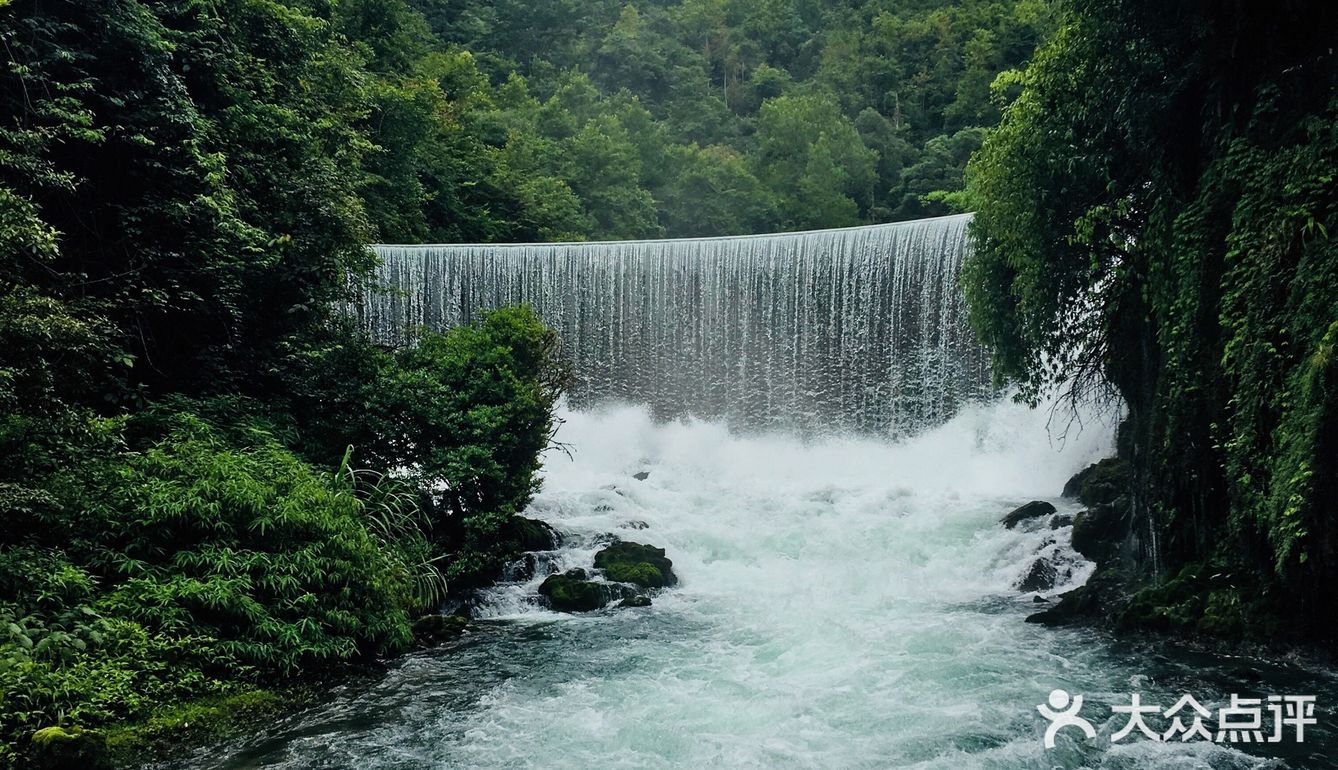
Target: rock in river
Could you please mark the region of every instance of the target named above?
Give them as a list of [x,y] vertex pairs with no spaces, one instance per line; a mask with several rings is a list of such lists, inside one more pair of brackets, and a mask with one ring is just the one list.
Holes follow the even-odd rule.
[[1005,516],[1000,522],[1010,530],[1022,521],[1054,513],[1056,509],[1051,503],[1037,500],[1026,503]]
[[1025,593],[1043,591],[1047,591],[1055,586],[1058,572],[1055,565],[1045,558],[1037,558],[1033,563],[1025,575],[1016,585],[1018,590]]
[[552,575],[545,579],[538,589],[539,593],[547,598],[553,609],[566,612],[586,612],[600,609],[614,598],[623,598],[623,592],[619,587],[590,580],[584,569],[573,569],[558,575]]
[[602,570],[610,580],[635,584],[643,588],[657,588],[677,584],[677,578],[672,569],[672,561],[665,557],[664,549],[632,542],[619,542],[604,548],[595,555],[594,566]]

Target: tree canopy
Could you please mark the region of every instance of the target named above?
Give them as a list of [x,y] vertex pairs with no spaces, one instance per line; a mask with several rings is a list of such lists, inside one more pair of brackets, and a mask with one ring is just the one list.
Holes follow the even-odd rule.
[[[488,210],[504,223],[457,235],[466,240],[524,240],[578,237],[606,239],[720,235],[849,225],[952,213],[967,157],[999,114],[989,88],[997,74],[1023,65],[1051,26],[1045,0],[985,0],[902,3],[874,0],[853,3],[722,0],[653,1],[591,0],[547,3],[414,0],[432,33],[415,47],[457,57],[477,97],[457,108],[464,136],[488,159],[469,183],[523,197],[545,213],[528,229],[514,226],[519,218],[493,206]],[[442,220],[427,240],[449,240],[458,233]],[[402,187],[434,197],[432,182]]]

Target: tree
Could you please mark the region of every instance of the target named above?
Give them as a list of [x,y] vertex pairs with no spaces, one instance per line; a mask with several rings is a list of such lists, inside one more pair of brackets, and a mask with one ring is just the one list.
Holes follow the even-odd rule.
[[690,147],[673,147],[671,161],[673,175],[660,193],[660,204],[669,237],[693,237],[722,234],[746,234],[761,231],[775,220],[776,199],[748,168],[745,157],[730,148],[716,145],[704,148]]
[[877,155],[863,144],[852,123],[842,115],[835,101],[825,96],[782,96],[764,103],[759,117],[756,174],[771,190],[779,191],[781,213],[788,228],[836,227],[856,224],[871,206]]

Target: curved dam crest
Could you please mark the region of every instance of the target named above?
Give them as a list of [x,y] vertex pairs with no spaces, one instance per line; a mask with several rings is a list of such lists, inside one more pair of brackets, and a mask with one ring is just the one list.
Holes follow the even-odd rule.
[[610,400],[646,404],[659,419],[690,415],[745,428],[905,437],[948,420],[965,402],[992,394],[988,358],[968,326],[958,275],[969,246],[969,214],[908,222],[819,231],[715,238],[590,243],[375,246],[382,264],[354,309],[364,329],[378,342],[401,345],[420,328],[441,330],[472,322],[483,310],[527,302],[558,334],[577,378],[569,399],[577,409]]

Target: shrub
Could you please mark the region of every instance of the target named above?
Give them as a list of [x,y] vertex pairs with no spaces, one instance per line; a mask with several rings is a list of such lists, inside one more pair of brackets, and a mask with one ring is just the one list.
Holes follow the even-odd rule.
[[[359,462],[379,471],[393,471],[433,491],[433,499],[424,503],[430,512],[432,537],[452,554],[447,574],[462,586],[480,581],[497,568],[510,547],[505,532],[512,516],[525,508],[537,486],[541,452],[550,444],[554,426],[552,410],[567,377],[557,357],[555,333],[546,328],[530,308],[521,306],[488,312],[475,324],[440,333],[424,332],[410,347],[394,353],[367,348],[347,330],[332,332],[312,357],[298,362],[297,391],[305,397],[295,407],[300,445],[310,458],[326,463],[349,444],[355,445]],[[363,383],[355,392],[349,388],[350,380]]]
[[371,534],[360,499],[344,491],[333,477],[316,473],[259,426],[243,426],[246,443],[226,444],[216,429],[192,413],[170,415],[166,436],[141,451],[129,452],[102,467],[75,494],[82,504],[68,508],[83,511],[74,536],[92,566],[108,581],[110,590],[99,605],[110,613],[174,634],[201,634],[215,638],[217,650],[257,669],[290,672],[307,663],[399,649],[408,643],[407,580],[402,564]]

